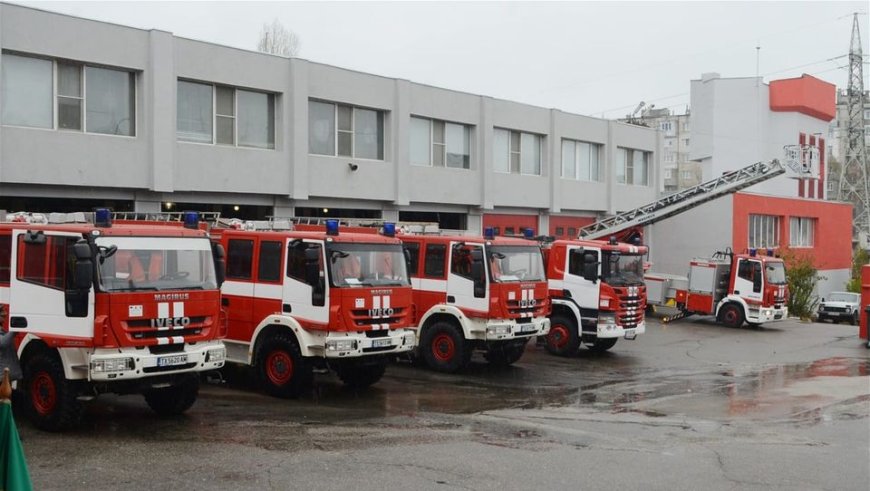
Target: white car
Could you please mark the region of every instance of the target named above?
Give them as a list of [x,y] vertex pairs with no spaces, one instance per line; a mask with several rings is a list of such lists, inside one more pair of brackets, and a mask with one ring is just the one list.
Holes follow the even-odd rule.
[[818,308],[818,321],[822,322],[829,319],[835,322],[844,321],[848,321],[853,325],[857,325],[860,319],[860,295],[856,293],[842,292],[832,292],[827,299],[823,298]]

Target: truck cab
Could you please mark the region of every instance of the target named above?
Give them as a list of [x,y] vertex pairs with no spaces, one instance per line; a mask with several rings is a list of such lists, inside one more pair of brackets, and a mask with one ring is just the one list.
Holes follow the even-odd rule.
[[609,241],[587,240],[558,240],[544,244],[544,256],[546,260],[549,294],[553,304],[551,319],[551,329],[545,344],[549,352],[559,355],[573,354],[581,344],[587,344],[592,350],[605,351],[613,347],[619,338],[634,339],[637,335],[645,332],[644,312],[646,304],[646,290],[643,280],[643,259],[647,251],[647,247]]
[[400,236],[409,259],[414,298],[413,320],[418,340],[417,355],[432,369],[444,372],[455,372],[466,366],[475,350],[483,351],[485,358],[494,365],[510,365],[521,357],[530,338],[548,333],[550,304],[548,299],[545,272],[540,248],[535,242],[518,238],[486,236],[415,235],[405,234]]

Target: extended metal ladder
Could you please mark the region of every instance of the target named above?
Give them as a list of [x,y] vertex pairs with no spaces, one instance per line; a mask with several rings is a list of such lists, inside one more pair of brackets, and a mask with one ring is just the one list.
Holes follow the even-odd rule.
[[701,204],[738,191],[745,188],[770,179],[786,172],[786,167],[777,159],[769,161],[758,162],[740,169],[726,173],[719,177],[665,197],[637,208],[600,220],[581,229],[578,236],[582,239],[599,239],[629,228],[648,225],[686,211]]

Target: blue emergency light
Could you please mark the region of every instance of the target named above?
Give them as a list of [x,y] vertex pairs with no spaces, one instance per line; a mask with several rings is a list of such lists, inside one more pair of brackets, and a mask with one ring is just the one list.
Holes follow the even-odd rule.
[[609,245],[616,245],[618,244],[617,240],[615,236],[610,236],[608,241]]
[[755,257],[757,254],[757,249],[755,248],[751,248],[750,247],[749,252],[750,257]]
[[532,239],[534,236],[534,230],[531,228],[525,228],[523,232],[524,238],[528,239]]
[[197,229],[199,226],[199,213],[195,211],[184,211],[182,215],[183,219],[183,224],[185,228],[193,229]]
[[326,229],[326,234],[328,235],[335,236],[339,234],[339,221],[334,219],[330,219],[325,221]]
[[770,257],[774,256],[774,249],[772,248],[768,248],[766,252],[767,252],[767,256],[771,256]]
[[484,230],[484,236],[485,238],[490,240],[494,239],[495,235],[493,227],[485,227]]
[[389,237],[394,237],[396,233],[396,227],[395,223],[389,222],[385,222],[383,226],[383,235]]
[[112,227],[112,214],[110,209],[106,208],[96,208],[94,211],[94,224],[98,227]]

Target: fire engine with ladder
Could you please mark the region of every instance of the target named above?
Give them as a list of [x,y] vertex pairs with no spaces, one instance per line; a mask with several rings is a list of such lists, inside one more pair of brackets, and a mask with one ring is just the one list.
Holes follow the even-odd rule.
[[[542,254],[538,243],[527,238],[495,237],[493,228],[486,228],[483,236],[442,234],[435,223],[398,222],[399,236],[406,252],[413,291],[412,323],[416,332],[416,356],[432,369],[443,372],[456,372],[467,366],[474,352],[479,350],[490,364],[505,366],[515,362],[523,355],[528,339],[548,334],[550,305]],[[370,234],[384,223],[380,220],[362,219],[341,219],[352,229]],[[306,219],[298,227],[312,226],[318,219]]]
[[415,345],[415,335],[409,328],[412,317],[412,294],[403,251],[392,224],[385,224],[382,234],[339,232],[339,221],[331,220],[305,230],[296,229],[291,219],[273,218],[267,221],[223,222],[212,230],[213,240],[222,245],[227,254],[227,277],[222,287],[223,303],[230,319],[226,341],[228,362],[253,366],[265,391],[276,397],[295,397],[311,385],[315,369],[334,370],[342,381],[349,386],[363,388],[377,382],[384,374],[388,357],[411,351]]
[[18,382],[19,398],[37,427],[52,431],[65,429],[79,422],[84,402],[101,393],[143,394],[149,406],[160,415],[180,414],[192,406],[197,398],[200,372],[218,369],[224,365],[225,349],[220,339],[225,335],[226,319],[221,315],[219,286],[223,269],[221,252],[211,244],[196,212],[169,214],[113,214],[107,209],[97,209],[94,213],[52,214],[18,213],[3,217],[0,227],[0,304],[3,330],[15,333],[17,352],[23,368],[23,380]]

